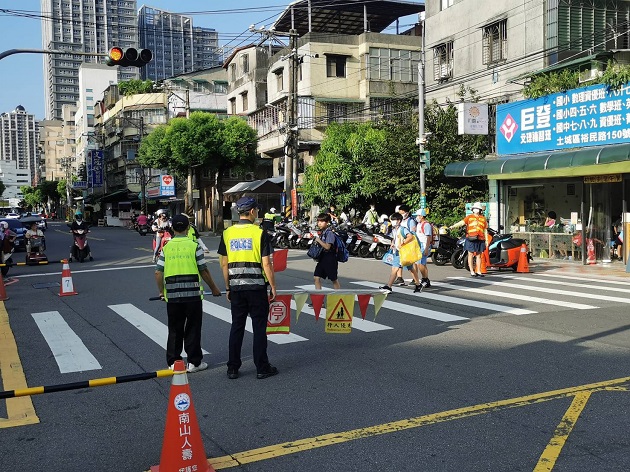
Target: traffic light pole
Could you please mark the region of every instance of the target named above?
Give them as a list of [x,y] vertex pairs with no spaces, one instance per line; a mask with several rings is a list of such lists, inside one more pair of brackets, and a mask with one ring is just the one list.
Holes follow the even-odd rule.
[[108,53],[91,53],[87,52],[67,51],[54,50],[38,49],[11,49],[0,53],[0,60],[11,55],[18,54],[26,53],[43,54],[54,54],[75,55],[103,57],[108,57]]

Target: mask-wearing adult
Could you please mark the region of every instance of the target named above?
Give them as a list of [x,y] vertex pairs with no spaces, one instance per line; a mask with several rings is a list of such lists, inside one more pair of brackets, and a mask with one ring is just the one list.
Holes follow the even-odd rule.
[[375,210],[375,206],[373,205],[371,206],[370,207],[371,210]]
[[396,220],[392,220],[391,224],[395,227],[400,225],[400,221]]

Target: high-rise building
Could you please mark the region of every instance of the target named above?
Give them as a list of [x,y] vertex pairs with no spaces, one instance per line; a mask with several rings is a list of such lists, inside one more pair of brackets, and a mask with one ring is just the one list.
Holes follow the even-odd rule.
[[0,114],[0,171],[3,175],[2,179],[6,187],[4,198],[20,198],[19,187],[23,185],[32,185],[39,159],[38,145],[39,141],[39,130],[34,115],[27,113],[23,106],[19,105],[14,111]]
[[[44,49],[107,54],[112,46],[119,46],[123,48],[138,47],[137,20],[137,0],[75,0],[71,1],[41,0],[42,20],[42,37]],[[74,104],[79,98],[79,67],[82,62],[103,63],[102,57],[65,54],[44,55],[46,119],[60,119],[62,114],[62,104]],[[136,67],[118,67],[118,80],[127,80],[140,78]]]
[[175,76],[184,73],[210,68],[220,65],[221,60],[218,50],[218,33],[214,29],[194,27],[192,17],[145,6],[141,6],[138,15],[138,25],[140,45],[153,51],[153,61],[140,70],[142,79],[159,80]]

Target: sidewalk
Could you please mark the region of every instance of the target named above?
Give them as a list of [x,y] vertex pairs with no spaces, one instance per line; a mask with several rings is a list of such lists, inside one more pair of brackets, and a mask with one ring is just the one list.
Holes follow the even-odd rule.
[[592,265],[584,265],[580,262],[567,261],[551,259],[545,259],[535,258],[533,262],[530,262],[530,270],[534,273],[537,269],[556,273],[576,274],[588,276],[589,275],[597,278],[614,277],[627,278],[630,283],[630,273],[626,273],[626,264],[619,261],[615,261],[608,263],[599,262]]

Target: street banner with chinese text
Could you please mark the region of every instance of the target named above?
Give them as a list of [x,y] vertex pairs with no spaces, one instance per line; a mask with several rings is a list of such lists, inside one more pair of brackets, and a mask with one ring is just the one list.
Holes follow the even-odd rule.
[[353,311],[354,307],[354,294],[349,294],[333,295],[331,294],[327,296],[326,305],[326,314],[325,333],[351,333]]

